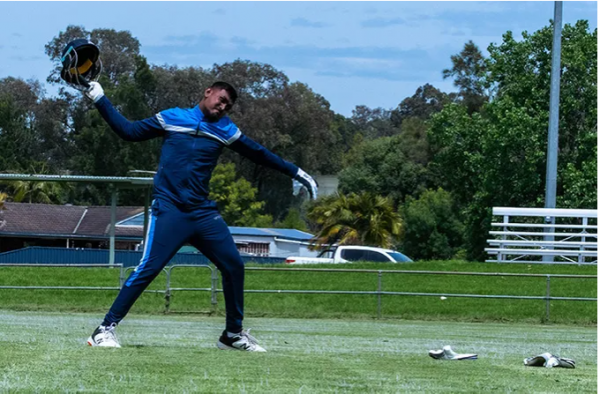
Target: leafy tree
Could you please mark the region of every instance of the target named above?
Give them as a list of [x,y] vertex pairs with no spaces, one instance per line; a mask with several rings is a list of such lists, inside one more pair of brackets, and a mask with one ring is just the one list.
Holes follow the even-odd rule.
[[[12,191],[12,201],[17,202],[41,203],[48,204],[55,203],[62,204],[70,189],[70,185],[66,183],[62,183],[47,181],[32,181],[17,180],[13,181],[3,181]],[[32,165],[28,171],[32,174],[48,174],[48,169],[45,163],[37,163],[37,165]]]
[[462,257],[463,238],[464,226],[458,216],[456,207],[452,200],[451,194],[441,189],[435,190],[427,190],[417,200],[409,196],[402,212],[404,231],[401,246],[402,251],[417,259],[446,259]]
[[351,120],[365,139],[371,140],[376,138],[392,136],[399,133],[399,128],[395,126],[392,120],[392,111],[379,108],[371,109],[363,105],[359,105],[353,110]]
[[426,189],[429,180],[427,172],[428,154],[428,145],[426,137],[424,123],[416,119],[407,119],[402,134],[391,137],[383,137],[370,141],[366,141],[352,149],[345,157],[345,168],[339,173],[339,190],[344,193],[351,193],[370,192],[384,196],[389,196],[396,205],[401,204],[407,195],[417,195]]
[[235,165],[232,163],[217,165],[210,181],[210,193],[209,198],[217,202],[219,210],[223,218],[229,225],[236,226],[259,227],[270,227],[272,224],[272,217],[262,213],[265,203],[261,201],[256,201],[257,190],[251,186],[249,182],[243,178],[236,179]]
[[[517,42],[509,31],[504,35],[502,44],[489,46],[490,55],[486,85],[496,85],[497,95],[492,102],[485,104],[481,113],[469,113],[469,109],[456,105],[449,105],[433,118],[429,135],[435,154],[432,170],[443,175],[443,187],[452,193],[462,208],[466,219],[469,259],[483,259],[492,206],[521,206],[540,207],[544,205],[550,75],[552,26],[548,26],[532,34],[523,33],[523,40]],[[567,208],[595,208],[597,203],[596,176],[591,176],[597,166],[596,148],[597,52],[597,30],[589,34],[587,22],[579,21],[575,26],[565,25],[563,32],[563,46],[561,88],[557,201]]]
[[32,146],[29,142],[31,136],[27,129],[25,113],[16,106],[12,97],[4,96],[0,98],[0,171],[4,172],[9,171],[13,171],[20,172],[21,169],[27,166],[28,160],[31,154],[30,150]]
[[308,217],[320,228],[316,237],[316,244],[321,245],[345,244],[364,245],[380,247],[391,247],[400,235],[401,229],[401,220],[390,199],[369,193],[356,194],[352,193],[347,195],[343,194],[333,195],[322,198],[309,209]]
[[202,98],[204,90],[211,85],[214,81],[213,77],[209,70],[202,69],[201,67],[192,67],[180,68],[176,66],[152,66],[151,71],[156,83],[156,88],[154,98],[155,102],[152,106],[155,111],[176,107],[186,108],[196,106]]
[[60,74],[62,67],[60,60],[62,52],[68,43],[74,39],[85,38],[90,40],[98,46],[100,50],[103,69],[103,76],[115,83],[123,76],[132,76],[136,69],[136,55],[139,55],[140,44],[138,40],[132,36],[129,31],[117,31],[113,29],[95,29],[90,32],[82,26],[68,25],[64,32],[62,31],[48,43],[45,46],[45,52],[54,63],[54,67],[47,79],[48,83],[61,83]]
[[[588,22],[581,20],[574,25],[565,24],[562,33],[561,70],[559,122],[559,188],[558,195],[563,195],[564,189],[561,173],[568,163],[572,163],[575,171],[582,171],[583,163],[597,162],[597,28],[590,33]],[[499,97],[510,97],[516,106],[527,108],[530,115],[540,118],[545,123],[541,129],[535,131],[543,134],[546,139],[549,106],[550,88],[551,54],[553,29],[551,24],[531,34],[524,32],[522,41],[516,41],[510,31],[503,36],[503,43],[499,45],[490,44],[489,51],[491,55],[489,65],[491,83],[496,83]]]
[[39,82],[35,80],[26,81],[10,77],[0,80],[0,171],[22,172],[26,170],[35,162],[45,162],[50,170],[55,171],[63,168],[67,157],[68,143],[66,137],[65,116],[68,107],[61,99],[46,99]]
[[308,227],[306,222],[302,219],[302,215],[299,209],[295,208],[291,208],[285,217],[282,221],[276,223],[275,226],[277,228],[296,229],[302,231],[308,231]]
[[[77,26],[68,26],[66,30],[50,41],[46,46],[46,52],[54,63],[55,67],[48,78],[49,83],[60,83],[60,56],[66,44],[74,38],[88,38],[100,47],[103,70],[100,80],[107,95],[124,116],[132,120],[142,119],[153,115],[154,111],[150,106],[156,103],[154,98],[157,82],[145,58],[139,54],[139,41],[126,31],[117,31],[110,29],[96,29],[89,31]],[[69,103],[68,114],[62,122],[71,125],[67,139],[70,156],[69,168],[75,173],[97,176],[127,176],[129,171],[134,169],[155,170],[158,163],[158,157],[161,141],[157,139],[139,143],[130,143],[122,140],[113,132],[96,111],[91,111],[92,105],[80,94],[72,95],[65,89],[61,89],[61,97],[65,103]],[[78,185],[75,202],[91,204],[106,204],[110,198],[110,192],[107,185]],[[120,193],[120,203],[128,205],[143,204],[144,195],[138,191],[124,190]]]
[[432,115],[441,111],[446,104],[456,101],[456,93],[452,93],[448,94],[443,92],[429,84],[425,84],[417,89],[413,96],[405,98],[391,114],[391,121],[394,126],[400,127],[403,121],[409,118],[417,118],[423,120],[428,120]]
[[[287,160],[293,162],[311,174],[330,173],[329,167],[331,162],[328,152],[329,148],[337,143],[337,137],[330,127],[333,115],[328,102],[321,96],[312,91],[307,85],[300,83],[289,83],[287,76],[269,65],[238,60],[234,62],[214,66],[211,71],[213,78],[230,81],[238,91],[239,97],[231,113],[231,117],[245,134]],[[226,151],[222,160],[234,162],[240,174],[258,188],[260,199],[267,202],[266,209],[268,213],[275,215],[288,209],[293,200],[290,196],[292,188],[290,179],[282,174],[262,166],[257,165],[238,155]]]
[[486,91],[485,76],[487,69],[486,61],[483,55],[477,46],[470,40],[465,45],[463,49],[459,54],[451,56],[452,68],[443,70],[443,75],[444,79],[454,77],[454,85],[459,88],[459,96],[468,109],[468,113],[472,113],[478,111],[489,98]]

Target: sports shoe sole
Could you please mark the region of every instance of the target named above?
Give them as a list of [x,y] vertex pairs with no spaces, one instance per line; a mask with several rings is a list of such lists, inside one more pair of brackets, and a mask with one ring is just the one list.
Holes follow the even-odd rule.
[[266,350],[261,347],[262,350],[248,350],[240,349],[227,345],[223,343],[219,340],[217,343],[217,345],[218,349],[223,350],[230,350],[245,351],[262,352],[266,352]]
[[116,346],[103,346],[95,344],[91,336],[90,336],[87,341],[87,343],[89,346],[96,347],[105,347],[118,348],[122,347],[120,345]]

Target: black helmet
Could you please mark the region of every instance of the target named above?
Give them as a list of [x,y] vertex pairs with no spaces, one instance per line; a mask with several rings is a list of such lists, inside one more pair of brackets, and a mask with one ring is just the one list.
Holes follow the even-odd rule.
[[63,67],[61,73],[61,78],[74,87],[80,90],[85,89],[89,87],[89,82],[97,80],[102,69],[102,64],[99,58],[99,48],[93,43],[86,39],[77,39],[68,43],[62,54],[61,61]]

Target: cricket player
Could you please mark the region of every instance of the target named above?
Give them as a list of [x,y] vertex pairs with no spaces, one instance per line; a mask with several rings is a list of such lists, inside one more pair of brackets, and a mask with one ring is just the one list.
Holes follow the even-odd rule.
[[237,99],[237,91],[227,82],[216,82],[204,91],[203,97],[196,107],[183,109],[174,108],[163,111],[147,119],[131,122],[119,113],[104,94],[102,86],[97,82],[91,82],[89,88],[83,92],[93,103],[113,131],[126,141],[142,141],[161,137],[163,141],[158,171],[154,178],[154,198],[142,257],[140,263],[127,279],[103,321],[94,331],[87,341],[90,346],[121,347],[114,330],[142,293],[183,245],[188,241],[214,263],[221,273],[226,309],[226,327],[217,342],[218,349],[265,352],[253,336],[243,329],[244,293],[244,265],[227,225],[217,210],[216,203],[208,199],[211,175],[224,148],[229,148],[254,162],[279,171],[297,180],[306,188],[313,199],[317,198],[317,185],[311,176],[295,165],[282,159],[243,134],[227,115]]

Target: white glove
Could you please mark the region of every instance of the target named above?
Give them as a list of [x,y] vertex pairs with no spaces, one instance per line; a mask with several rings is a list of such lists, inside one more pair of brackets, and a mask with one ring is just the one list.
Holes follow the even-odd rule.
[[314,179],[299,167],[297,175],[293,178],[298,181],[306,188],[310,195],[311,199],[316,200],[318,192],[318,186]]
[[84,92],[85,96],[87,97],[95,103],[101,98],[104,96],[104,92],[102,86],[97,82],[89,82],[90,88]]

